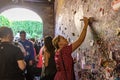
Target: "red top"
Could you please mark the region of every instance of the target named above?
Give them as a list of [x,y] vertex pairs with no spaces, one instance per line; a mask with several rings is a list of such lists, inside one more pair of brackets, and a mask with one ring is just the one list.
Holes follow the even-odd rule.
[[37,66],[38,68],[42,68],[42,52],[43,46],[40,50],[38,60]]
[[[72,51],[72,45],[67,45],[69,46],[66,46],[62,49],[61,49],[60,53],[58,50],[55,55],[55,59],[57,70],[57,72],[55,76],[54,80],[69,80],[73,80],[74,75],[72,74],[74,73],[73,66],[73,59],[71,55]],[[62,55],[65,67],[66,71],[66,72],[65,72],[62,61],[61,54],[62,52]],[[66,74],[67,72],[67,79],[66,78]]]

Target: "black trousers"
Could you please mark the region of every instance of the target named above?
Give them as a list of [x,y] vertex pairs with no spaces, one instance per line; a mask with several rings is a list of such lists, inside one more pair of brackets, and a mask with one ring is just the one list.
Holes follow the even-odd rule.
[[26,71],[25,76],[26,80],[33,80],[34,79],[34,75],[32,71],[32,66],[28,65],[27,64],[26,69],[27,73]]

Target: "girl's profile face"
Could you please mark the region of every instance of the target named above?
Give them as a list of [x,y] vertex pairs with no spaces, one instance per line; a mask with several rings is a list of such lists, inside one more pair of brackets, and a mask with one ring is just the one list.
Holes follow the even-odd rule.
[[64,46],[68,45],[68,43],[67,39],[63,38],[65,37],[60,36],[60,41],[58,43],[59,48],[63,48]]

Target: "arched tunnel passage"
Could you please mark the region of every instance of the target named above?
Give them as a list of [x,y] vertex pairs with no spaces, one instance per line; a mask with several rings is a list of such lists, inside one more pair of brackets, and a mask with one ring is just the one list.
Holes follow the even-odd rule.
[[[0,13],[1,17],[3,17],[8,20],[9,24],[7,25],[9,26],[13,29],[14,33],[15,36],[14,36],[16,39],[19,38],[19,31],[23,30],[27,32],[27,38],[34,38],[39,39],[43,37],[43,22],[41,17],[35,12],[29,9],[23,8],[12,8],[5,10],[2,12],[1,11],[1,15]],[[5,21],[0,20],[3,22]]]

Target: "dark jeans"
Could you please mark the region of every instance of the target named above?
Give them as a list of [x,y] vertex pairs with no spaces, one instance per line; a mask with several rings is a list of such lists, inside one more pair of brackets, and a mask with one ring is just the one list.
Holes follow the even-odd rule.
[[51,74],[53,75],[46,75],[45,77],[41,77],[40,80],[54,80],[55,74]]
[[27,71],[25,74],[25,76],[26,80],[33,80],[34,79],[34,75],[32,71],[32,66],[27,65],[26,67],[26,71]]

